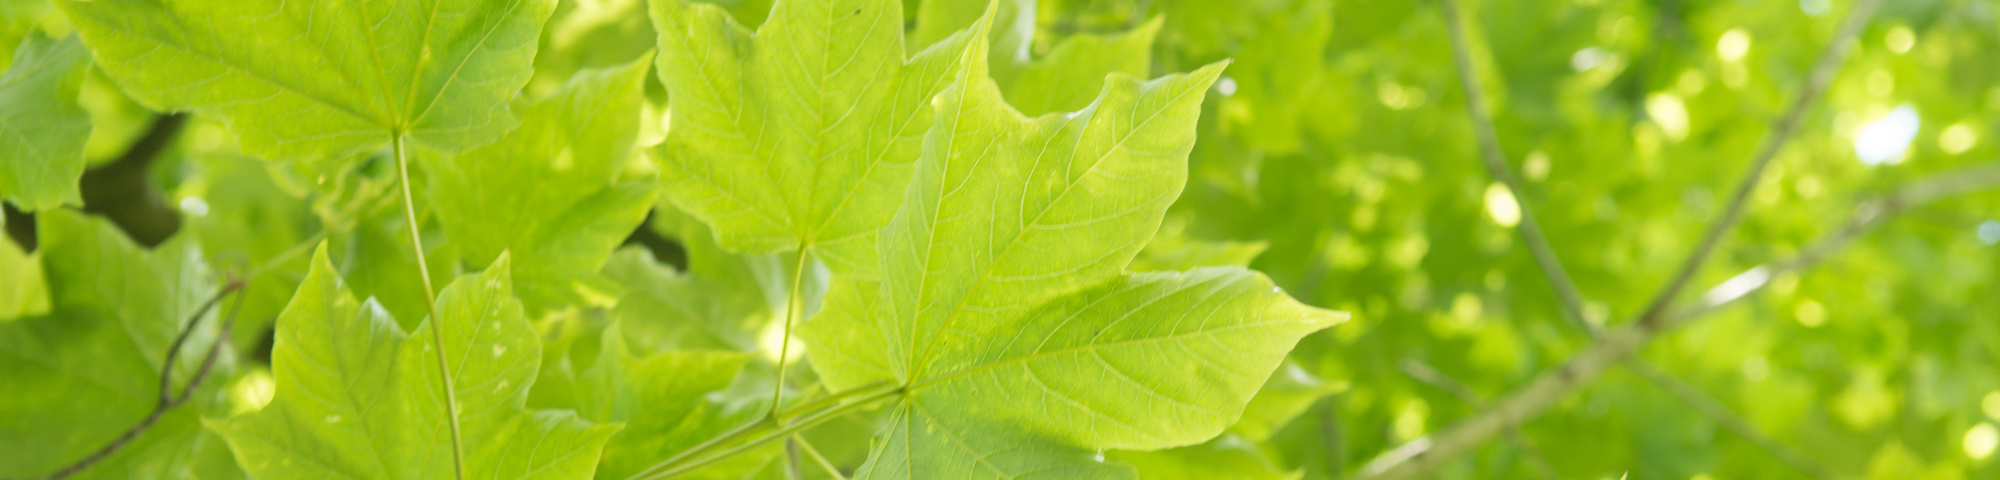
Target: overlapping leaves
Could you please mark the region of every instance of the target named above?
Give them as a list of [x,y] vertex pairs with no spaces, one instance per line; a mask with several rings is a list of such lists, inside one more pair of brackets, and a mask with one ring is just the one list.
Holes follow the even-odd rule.
[[[1148,82],[1115,74],[1088,109],[1028,119],[1006,103],[987,72],[983,43],[977,43],[936,102],[936,118],[901,206],[881,235],[882,281],[851,280],[834,283],[826,308],[805,331],[819,372],[836,390],[885,381],[905,386],[887,428],[860,474],[864,478],[1008,478],[1033,474],[1090,478],[1129,474],[1127,470],[1090,459],[1091,450],[1164,448],[1202,442],[1234,421],[1249,398],[1297,338],[1339,322],[1343,315],[1300,306],[1256,274],[1228,267],[1177,273],[1123,274],[1126,265],[1151,237],[1183,183],[1201,98],[1223,69],[1222,63]],[[981,37],[987,28],[983,20],[970,31]]]
[[[618,426],[593,424],[568,411],[531,411],[523,408],[541,362],[541,344],[512,292],[508,258],[503,256],[481,274],[460,277],[438,295],[440,317],[425,321],[447,323],[442,341],[430,337],[435,330],[420,327],[406,334],[377,302],[355,298],[341,282],[323,246],[315,254],[312,270],[279,320],[273,364],[277,393],[264,409],[215,424],[249,474],[261,478],[364,478],[397,479],[453,478],[458,472],[452,460],[462,455],[465,478],[581,478],[593,471],[601,448]],[[455,386],[456,409],[450,409],[439,390],[434,348],[441,348]],[[456,421],[465,432],[463,446],[454,445],[446,421]]]

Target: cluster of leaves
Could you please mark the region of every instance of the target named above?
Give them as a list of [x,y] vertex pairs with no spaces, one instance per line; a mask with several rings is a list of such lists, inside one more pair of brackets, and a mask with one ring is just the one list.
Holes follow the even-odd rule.
[[[82,477],[605,478],[1347,478],[1396,447],[1492,412],[1483,405],[1590,348],[1516,232],[1524,211],[1534,215],[1581,288],[1587,321],[1611,328],[1640,313],[1726,206],[1731,186],[1801,87],[1850,1],[1466,0],[1464,24],[1449,24],[1436,2],[1353,0],[427,0],[392,2],[233,0],[0,0],[0,164],[0,194],[12,238],[0,244],[0,478],[49,475],[114,442],[185,385],[191,396],[78,473]],[[1431,478],[1987,478],[2000,474],[1999,195],[1971,194],[1920,207],[1806,272],[1779,273],[1763,294],[1657,339],[1638,357],[1710,397],[1765,439],[1754,439],[1647,378],[1615,369]],[[1770,165],[1738,232],[1696,277],[1697,289],[1799,253],[1852,218],[1865,200],[1924,176],[1992,163],[2000,73],[1984,60],[2000,42],[1994,5],[1976,0],[1885,1],[1826,94]],[[1504,153],[1525,188],[1512,192],[1485,171],[1447,33],[1464,27]],[[1855,146],[1899,106],[1919,115],[1903,151],[1886,161]],[[117,210],[150,202],[180,228],[149,232]],[[138,192],[93,183],[135,161],[145,170]],[[225,292],[241,309],[204,307]]]
[[[1342,322],[1346,314],[1302,305],[1241,262],[1145,251],[1184,185],[1200,113],[1227,61],[1144,81],[1156,21],[1124,33],[1073,37],[1048,54],[1031,55],[1033,2],[921,5],[909,30],[903,5],[889,0],[797,0],[771,4],[753,29],[724,7],[673,0],[563,4],[548,0],[370,3],[172,0],[59,1],[31,7],[1,89],[8,140],[0,196],[34,218],[31,233],[5,244],[4,389],[0,475],[177,478],[605,478],[843,476],[866,478],[1129,477],[1196,459],[1154,451],[1204,442],[1237,425],[1268,432],[1294,415],[1248,406],[1300,337]],[[182,176],[167,183],[188,223],[162,245],[144,249],[105,221],[78,214],[94,126],[132,121],[88,108],[93,92],[131,104],[193,126],[173,141]],[[151,385],[189,390],[188,402],[156,403]],[[629,236],[674,239],[666,248],[621,247]],[[238,309],[210,310],[222,294],[236,294]],[[608,44],[628,55],[575,53]],[[649,24],[624,23],[644,7]],[[808,475],[800,449],[818,463]]]

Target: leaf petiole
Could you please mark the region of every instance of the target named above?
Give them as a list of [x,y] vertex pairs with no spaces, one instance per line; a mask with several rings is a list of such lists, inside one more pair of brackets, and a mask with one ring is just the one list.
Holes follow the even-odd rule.
[[[902,394],[907,390],[902,385],[889,388],[859,388],[816,401],[806,407],[822,408],[799,415],[791,415],[797,412],[805,411],[803,407],[779,416],[771,416],[744,426],[697,446],[630,477],[626,480],[653,480],[670,478],[708,466],[771,442],[781,440],[831,419],[872,405],[876,402]],[[794,416],[804,417],[796,422],[786,422],[776,430],[736,444],[714,455],[699,456],[706,451],[731,442],[762,427],[779,425],[777,418],[790,418]],[[822,407],[826,403],[856,396],[862,393],[868,394],[857,400],[829,407]],[[689,458],[698,458],[691,461],[685,461]]]
[[773,389],[772,404],[768,416],[772,418],[780,418],[780,410],[782,406],[782,395],[789,354],[789,346],[791,342],[791,333],[795,314],[799,309],[799,289],[802,282],[803,270],[808,257],[804,247],[805,243],[801,241],[801,247],[798,251],[792,275],[792,282],[787,294],[785,322],[780,340],[780,354],[777,358],[777,374]]
[[415,259],[426,294],[425,303],[430,315],[428,323],[432,334],[443,392],[448,414],[447,422],[451,435],[455,477],[462,480],[464,476],[463,450],[459,422],[459,410],[455,395],[455,389],[444,350],[442,324],[443,320],[436,307],[436,292],[429,274],[414,206],[407,166],[408,162],[403,135],[399,132],[392,135],[405,215]]

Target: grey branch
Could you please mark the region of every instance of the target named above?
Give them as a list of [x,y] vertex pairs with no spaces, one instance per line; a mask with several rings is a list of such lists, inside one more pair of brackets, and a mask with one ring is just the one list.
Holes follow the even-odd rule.
[[1655,324],[1663,321],[1669,307],[1686,287],[1718,246],[1741,222],[1750,199],[1768,166],[1798,127],[1809,106],[1819,98],[1843,63],[1852,46],[1848,40],[1854,38],[1869,22],[1880,0],[1859,0],[1854,5],[1815,63],[1805,84],[1785,115],[1779,119],[1752,158],[1750,167],[1737,186],[1721,217],[1709,226],[1697,245],[1675,274],[1651,301],[1637,320],[1642,323]]
[[1484,161],[1486,172],[1507,188],[1519,206],[1521,217],[1517,230],[1522,239],[1528,246],[1539,267],[1558,296],[1567,319],[1583,332],[1595,333],[1595,328],[1584,318],[1583,297],[1557,256],[1532,209],[1528,208],[1521,183],[1508,167],[1505,153],[1500,142],[1471,58],[1464,28],[1456,0],[1441,0],[1441,6],[1446,18],[1452,54]]
[[[1504,184],[1521,205],[1522,221],[1517,231],[1531,251],[1542,273],[1557,295],[1567,320],[1594,340],[1602,339],[1603,330],[1585,318],[1581,291],[1569,275],[1525,200],[1522,185],[1507,167],[1505,154],[1484,101],[1484,94],[1470,57],[1465,24],[1460,16],[1456,0],[1441,0],[1453,56],[1488,174]],[[1628,365],[1644,379],[1673,394],[1687,404],[1761,448],[1777,459],[1817,478],[1831,478],[1829,471],[1740,418],[1723,405],[1670,375],[1633,356]],[[1829,53],[1815,71],[1812,82],[1777,127],[1763,149],[1758,152],[1751,175],[1744,185],[1754,185],[1758,175],[1795,128],[1806,107],[1830,77],[1835,62]],[[1737,220],[1748,190],[1740,190],[1724,222],[1711,231],[1710,243]],[[1407,369],[1406,371],[1419,379],[1448,390],[1445,378]],[[1521,437],[1515,425],[1508,424],[1506,429],[1511,441],[1526,449],[1532,449]],[[1706,242],[1690,262],[1699,262],[1714,245]],[[1476,406],[1480,401],[1468,400],[1470,392],[1456,391],[1455,395]],[[1538,462],[1545,477],[1554,478],[1546,462]],[[1858,25],[1853,19],[1862,17],[1850,16],[1848,28]],[[1674,293],[1662,293],[1668,298]]]
[[1635,357],[1627,360],[1625,367],[1691,406],[1704,415],[1786,464],[1813,478],[1827,480],[1836,478],[1832,470],[1778,440],[1763,433],[1747,420],[1737,415],[1725,405],[1709,397],[1694,386],[1676,378],[1640,358]]
[[[1400,365],[1406,375],[1444,391],[1474,408],[1481,408],[1485,403],[1484,397],[1450,376],[1428,365],[1413,359],[1405,359]],[[1528,439],[1519,431],[1518,426],[1510,423],[1504,426],[1508,442],[1514,446],[1544,480],[1558,480],[1560,476],[1553,466]]]
[[1525,386],[1497,399],[1489,408],[1435,434],[1414,440],[1377,457],[1362,469],[1362,478],[1381,480],[1420,477],[1451,460],[1487,442],[1509,424],[1519,424],[1539,416],[1568,393],[1591,382],[1613,365],[1623,362],[1660,332],[1690,323],[1766,288],[1775,273],[1806,271],[1891,218],[1894,214],[1943,198],[2000,187],[2000,162],[1943,173],[1911,184],[1857,208],[1853,218],[1842,227],[1813,242],[1798,257],[1754,268],[1718,285],[1693,306],[1670,310],[1655,324],[1637,323],[1606,331],[1601,340],[1575,355],[1556,369],[1538,375]]
[[186,403],[210,372],[226,344],[237,313],[242,306],[243,296],[238,295],[219,327],[217,336],[205,354],[199,367],[179,393],[175,394],[173,373],[182,349],[207,314],[226,296],[244,290],[245,284],[241,279],[232,279],[227,285],[209,298],[194,311],[169,348],[163,364],[157,401],[154,408],[144,418],[117,437],[87,456],[46,476],[41,480],[58,480],[70,477],[91,467],[118,451],[154,426],[167,412]]

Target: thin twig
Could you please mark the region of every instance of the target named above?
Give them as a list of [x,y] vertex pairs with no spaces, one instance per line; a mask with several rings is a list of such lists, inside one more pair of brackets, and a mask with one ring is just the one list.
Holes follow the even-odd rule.
[[[1456,0],[1441,0],[1448,27],[1452,51],[1488,173],[1502,182],[1515,198],[1521,214],[1518,232],[1530,249],[1542,273],[1557,295],[1567,320],[1574,326],[1595,340],[1603,336],[1601,328],[1586,319],[1580,289],[1567,272],[1531,209],[1527,206],[1522,185],[1506,165],[1505,154],[1483,99],[1484,95],[1469,55],[1464,24],[1460,18]],[[1628,359],[1630,367],[1642,373],[1641,377],[1674,394],[1699,411],[1731,429],[1780,460],[1819,478],[1828,478],[1828,470],[1800,456],[1792,449],[1740,419],[1718,402],[1637,358]],[[1545,478],[1556,478],[1545,460],[1538,464]],[[1517,427],[1509,424],[1507,434],[1522,444]]]
[[242,306],[244,296],[238,294],[221,322],[217,336],[206,353],[199,367],[177,395],[173,389],[173,374],[182,348],[200,324],[201,319],[217,305],[224,296],[242,291],[246,287],[243,279],[232,279],[195,310],[170,346],[162,367],[159,394],[154,408],[147,416],[114,439],[87,456],[42,478],[42,480],[58,480],[72,476],[94,465],[118,451],[155,425],[168,411],[186,403],[211,370],[225,345],[236,317]]
[[1537,417],[1570,392],[1590,382],[1608,368],[1623,361],[1658,333],[1690,323],[1767,287],[1775,272],[1807,271],[1902,211],[1943,198],[2000,187],[2000,163],[1938,174],[1909,184],[1875,202],[1864,203],[1845,226],[1816,240],[1796,258],[1757,267],[1720,284],[1694,306],[1671,310],[1655,325],[1637,323],[1606,331],[1602,340],[1576,354],[1556,369],[1540,374],[1524,386],[1497,399],[1490,408],[1430,436],[1416,439],[1382,454],[1362,468],[1362,477],[1373,479],[1418,478],[1492,438],[1510,423],[1518,424]]
[[1567,319],[1580,330],[1595,335],[1597,329],[1584,317],[1583,296],[1557,256],[1532,209],[1527,207],[1525,193],[1519,180],[1509,169],[1504,151],[1493,122],[1493,118],[1485,103],[1485,96],[1471,59],[1464,26],[1456,0],[1441,0],[1453,57],[1483,158],[1486,172],[1505,186],[1514,198],[1520,214],[1517,231],[1530,250],[1537,264],[1557,294]]
[[327,239],[331,233],[331,229],[322,229],[321,231],[309,237],[305,240],[276,255],[271,257],[249,269],[244,275],[244,279],[254,279],[279,267],[292,260],[300,257],[309,252],[321,242]]
[[1635,357],[1624,362],[1628,369],[1693,407],[1701,413],[1791,467],[1813,478],[1827,480],[1836,478],[1832,470],[1776,439],[1765,434],[1747,420],[1737,415],[1725,405],[1709,397],[1694,386],[1683,382],[1642,359]]
[[1339,413],[1339,406],[1344,398],[1344,394],[1338,394],[1327,398],[1318,409],[1320,418],[1319,432],[1325,447],[1325,466],[1329,474],[1338,480],[1346,470],[1346,455],[1345,432]]
[[[1405,359],[1400,365],[1405,374],[1417,380],[1442,390],[1475,409],[1484,407],[1485,402],[1484,397],[1450,376],[1428,365],[1413,359]],[[1528,439],[1519,430],[1518,425],[1508,423],[1505,427],[1505,433],[1509,442],[1515,446],[1540,477],[1546,480],[1558,480],[1560,476],[1553,466]]]
[[1792,259],[1751,268],[1719,284],[1705,293],[1697,303],[1663,322],[1662,329],[1670,329],[1734,303],[1767,286],[1779,274],[1807,270],[1904,211],[1944,198],[2000,187],[2000,161],[1934,175],[1914,182],[1879,199],[1861,204],[1855,209],[1855,213],[1841,229],[1821,237]]
[[1663,320],[1668,309],[1723,240],[1742,220],[1751,197],[1771,162],[1798,127],[1810,105],[1819,98],[1843,63],[1851,47],[1849,40],[1857,35],[1869,22],[1880,0],[1859,0],[1853,6],[1811,70],[1806,83],[1785,114],[1774,126],[1752,158],[1750,166],[1737,186],[1721,217],[1711,224],[1695,248],[1674,275],[1651,301],[1637,320],[1643,324],[1657,324]]
[[847,478],[839,468],[834,465],[805,439],[802,435],[795,434],[792,438],[801,449],[805,452],[826,472],[837,480],[847,480]]
[[798,480],[804,480],[804,472],[802,464],[800,460],[800,452],[798,446],[798,434],[785,439],[786,464],[787,474],[791,479]]

